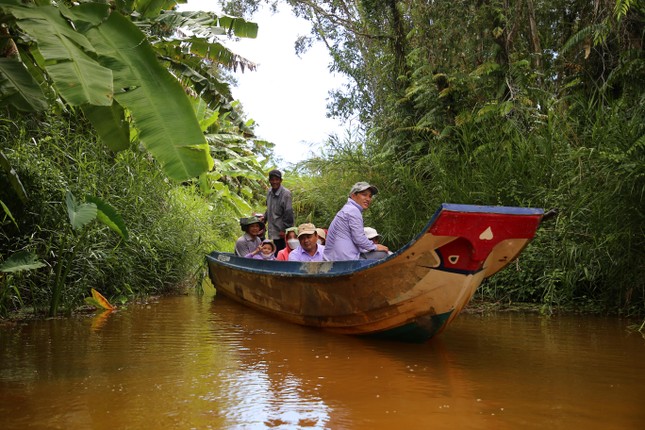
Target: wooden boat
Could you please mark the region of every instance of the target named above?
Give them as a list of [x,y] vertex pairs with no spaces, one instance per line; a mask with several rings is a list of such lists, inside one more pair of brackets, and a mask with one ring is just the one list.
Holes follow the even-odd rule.
[[466,305],[484,279],[493,275],[514,260],[533,238],[543,216],[542,209],[508,207],[443,204],[433,216],[423,231],[402,248],[385,259],[303,263],[299,262],[267,261],[238,257],[229,253],[213,252],[207,256],[210,276],[218,294],[222,294],[250,307],[294,323],[346,334],[390,337],[408,341],[425,341],[444,330]]

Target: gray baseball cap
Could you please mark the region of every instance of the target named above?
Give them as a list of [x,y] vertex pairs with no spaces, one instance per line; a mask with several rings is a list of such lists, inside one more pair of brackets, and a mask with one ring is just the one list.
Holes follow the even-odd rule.
[[366,182],[356,182],[352,187],[349,194],[350,198],[354,193],[359,193],[368,189],[370,189],[372,193],[373,196],[377,194],[378,193],[378,189],[374,186]]

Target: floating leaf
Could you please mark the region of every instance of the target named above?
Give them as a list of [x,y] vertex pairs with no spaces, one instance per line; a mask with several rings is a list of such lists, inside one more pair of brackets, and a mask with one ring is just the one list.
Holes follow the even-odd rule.
[[114,310],[115,308],[106,298],[93,288],[91,290],[92,298],[98,307],[109,310]]

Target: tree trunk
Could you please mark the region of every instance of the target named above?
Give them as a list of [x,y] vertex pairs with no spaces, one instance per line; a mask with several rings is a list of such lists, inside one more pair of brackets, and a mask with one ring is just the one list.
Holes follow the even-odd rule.
[[531,44],[532,49],[533,53],[533,65],[536,70],[541,71],[542,69],[542,52],[540,40],[536,22],[534,5],[532,0],[527,0],[528,13],[529,17],[529,24]]

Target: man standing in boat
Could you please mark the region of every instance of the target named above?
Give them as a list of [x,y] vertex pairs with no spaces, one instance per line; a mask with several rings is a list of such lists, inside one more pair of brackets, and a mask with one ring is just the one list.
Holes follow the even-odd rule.
[[280,170],[274,169],[269,172],[269,182],[272,188],[267,192],[266,205],[267,208],[264,216],[264,220],[267,225],[267,238],[273,241],[276,246],[276,253],[285,247],[285,241],[284,237],[286,229],[293,226],[294,222],[294,217],[292,205],[292,196],[290,190],[282,186],[282,174]]
[[324,253],[324,259],[328,261],[359,260],[361,252],[380,251],[389,251],[388,247],[381,244],[375,244],[366,237],[364,230],[362,212],[370,207],[373,196],[379,192],[376,187],[366,182],[358,182],[351,188],[347,202],[336,215],[328,229]]
[[323,261],[323,255],[325,247],[324,245],[318,244],[318,236],[315,225],[310,223],[306,223],[298,226],[298,238],[300,245],[295,249],[289,253],[288,260],[293,261],[309,262],[314,261]]

